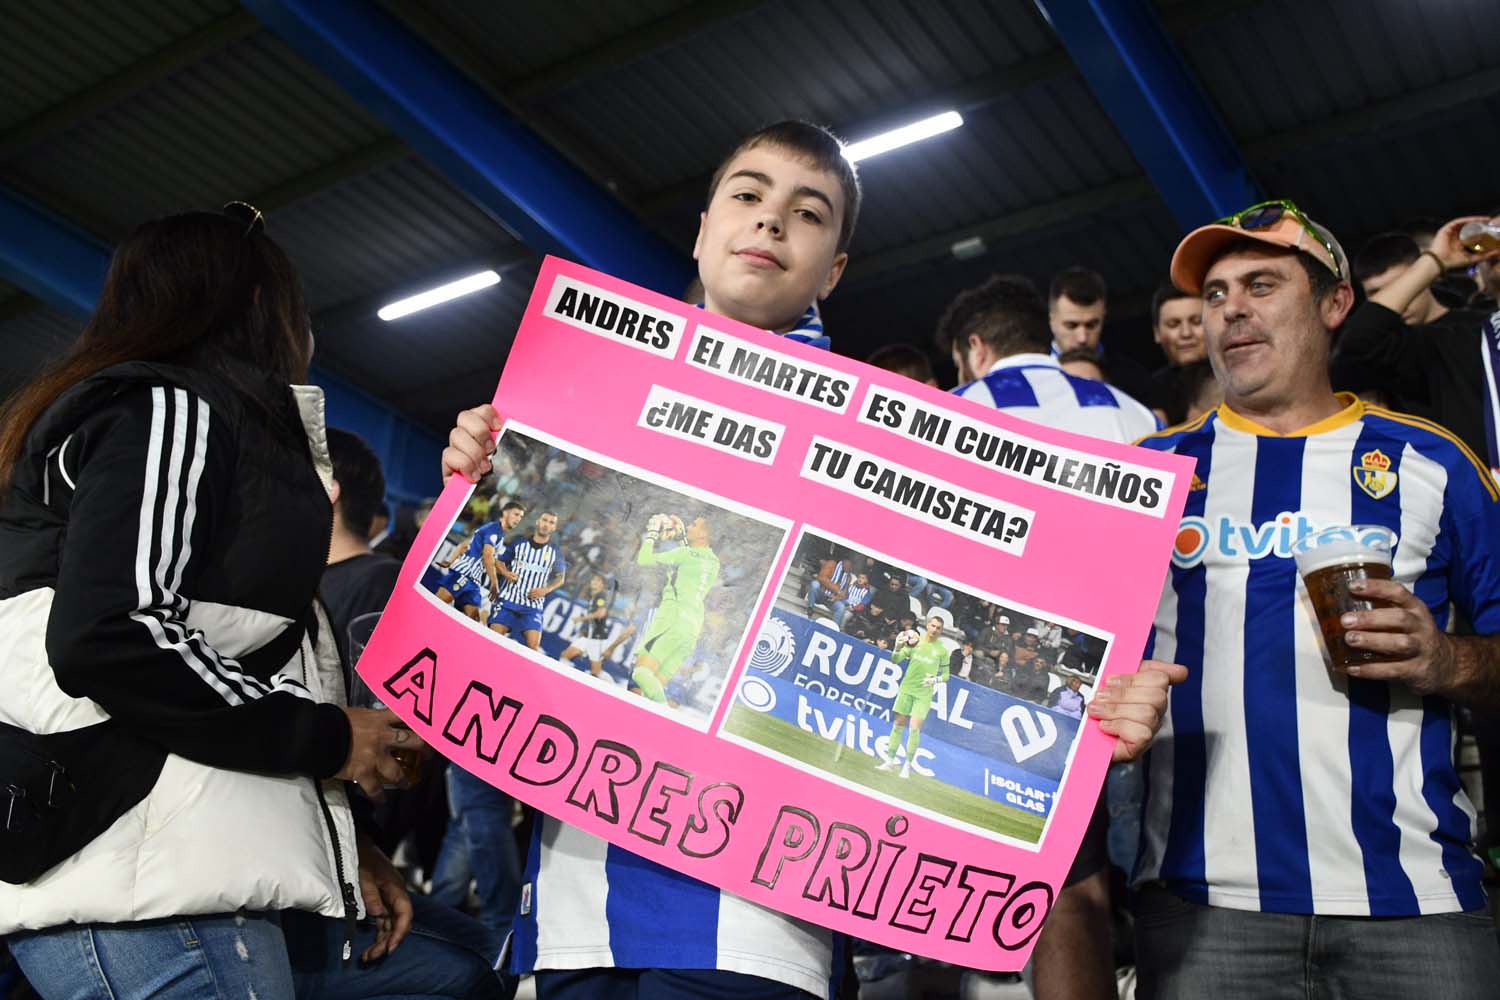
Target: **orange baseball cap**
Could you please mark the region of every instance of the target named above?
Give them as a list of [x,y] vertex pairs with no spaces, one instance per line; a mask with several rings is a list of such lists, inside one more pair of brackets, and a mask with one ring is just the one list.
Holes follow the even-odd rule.
[[1349,281],[1347,258],[1341,246],[1331,232],[1305,215],[1289,201],[1263,203],[1220,221],[1193,230],[1179,243],[1172,258],[1169,273],[1174,284],[1184,292],[1201,296],[1204,278],[1215,255],[1225,246],[1236,241],[1248,240],[1307,254],[1327,268],[1341,281]]

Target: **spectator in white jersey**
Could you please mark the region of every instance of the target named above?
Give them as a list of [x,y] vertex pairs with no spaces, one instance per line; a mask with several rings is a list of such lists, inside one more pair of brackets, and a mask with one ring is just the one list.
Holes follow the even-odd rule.
[[937,331],[938,348],[952,355],[962,383],[954,393],[1032,421],[1114,441],[1130,441],[1155,431],[1159,424],[1151,411],[1121,390],[1109,385],[1066,373],[1048,349],[1052,334],[1041,302],[1031,282],[1019,275],[995,275],[980,286],[958,295],[939,321]]
[[[1158,428],[1156,418],[1147,408],[1111,386],[1065,373],[1048,349],[1052,336],[1045,309],[1032,283],[1020,276],[995,275],[980,286],[960,294],[946,309],[935,330],[938,349],[951,354],[964,382],[954,393],[1044,425],[1124,443]],[[1106,848],[1108,823],[1102,796],[1077,858],[1032,955],[1037,1000],[1113,997],[1115,992],[1110,935]],[[1013,653],[1019,670],[1004,670],[1007,680],[1028,692],[1022,696],[1044,703],[1048,685],[1046,663],[1038,650],[1039,630],[1033,627]],[[1168,683],[1180,681],[1186,673],[1179,665],[1146,660],[1134,679],[1148,683],[1165,700]],[[1089,710],[1096,718],[1112,697],[1108,686],[1097,693]],[[1135,755],[1117,750],[1116,763],[1124,763]]]
[[[1204,294],[1207,352],[1226,394],[1218,410],[1141,443],[1196,459],[1196,471],[1151,641],[1153,653],[1186,663],[1191,679],[1174,690],[1164,737],[1150,756],[1144,836],[1137,870],[1139,998],[1305,996],[1474,998],[1495,996],[1500,957],[1471,843],[1473,811],[1454,770],[1454,706],[1500,703],[1500,494],[1485,468],[1457,438],[1433,423],[1333,393],[1328,376],[1329,341],[1355,301],[1343,252],[1332,235],[1288,202],[1268,202],[1189,233],[1173,255],[1172,276],[1178,287]],[[1367,524],[1395,536],[1393,579],[1356,582],[1351,589],[1378,608],[1344,615],[1348,646],[1373,658],[1344,672],[1328,666],[1318,625],[1289,553],[1293,541],[1318,527]],[[1446,635],[1451,601],[1481,635]]]
[[[830,932],[764,908],[649,861],[548,816],[540,816],[533,840],[513,949],[515,972],[535,971],[539,1000],[647,1000],[658,997],[718,996],[760,1000],[792,1000],[836,992],[843,963]],[[818,347],[829,346],[815,305],[836,286],[846,263],[860,198],[858,181],[836,138],[819,126],[784,121],[748,136],[721,164],[712,178],[695,248],[705,310]],[[485,405],[460,414],[443,457],[444,471],[476,479],[489,471],[499,417]]]

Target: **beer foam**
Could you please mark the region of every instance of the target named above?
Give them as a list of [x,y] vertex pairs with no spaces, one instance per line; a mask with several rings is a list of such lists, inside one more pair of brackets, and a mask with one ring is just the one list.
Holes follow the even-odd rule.
[[1306,551],[1296,553],[1294,557],[1300,574],[1304,577],[1324,568],[1340,565],[1362,563],[1378,563],[1388,567],[1392,565],[1392,555],[1390,551],[1377,548],[1353,539],[1345,540],[1341,539],[1328,542]]

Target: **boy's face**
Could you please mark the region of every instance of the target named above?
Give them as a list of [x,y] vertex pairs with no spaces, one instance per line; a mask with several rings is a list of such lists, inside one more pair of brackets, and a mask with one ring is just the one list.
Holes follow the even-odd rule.
[[706,211],[702,213],[694,253],[705,292],[705,306],[709,311],[774,332],[788,332],[812,302],[826,297],[837,284],[848,258],[837,246],[845,207],[839,179],[774,146],[760,146],[742,152],[731,161]]

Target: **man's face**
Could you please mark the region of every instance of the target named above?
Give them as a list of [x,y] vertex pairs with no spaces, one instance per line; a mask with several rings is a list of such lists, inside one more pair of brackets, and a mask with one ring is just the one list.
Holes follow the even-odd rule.
[[942,631],[944,626],[944,620],[935,616],[927,620],[926,627],[926,633],[928,638],[936,639]]
[[1248,247],[1230,251],[1214,262],[1204,279],[1204,333],[1209,358],[1230,406],[1261,414],[1304,403],[1327,391],[1327,370],[1330,341],[1329,330],[1341,322],[1350,302],[1347,294],[1329,294],[1322,305],[1314,301],[1307,273],[1291,251],[1272,248]]
[[539,516],[537,520],[535,533],[537,537],[544,539],[548,538],[556,531],[558,523],[557,516],[553,513],[548,512]]
[[[1411,263],[1399,263],[1362,280],[1361,284],[1366,297],[1371,296],[1388,286],[1410,269]],[[1426,297],[1418,294],[1402,312],[1402,321],[1409,325],[1421,322],[1424,317],[1426,305]]]
[[1060,350],[1069,350],[1082,347],[1093,349],[1097,347],[1100,340],[1107,303],[1102,299],[1090,305],[1079,305],[1063,293],[1052,304],[1049,311],[1049,322],[1054,339]]
[[520,507],[515,507],[502,512],[500,522],[502,530],[508,532],[512,530],[520,523],[523,518],[525,513],[525,509]]
[[1179,367],[1203,360],[1206,352],[1203,334],[1203,303],[1200,298],[1172,298],[1162,303],[1153,333],[1157,343],[1165,354],[1171,366]]
[[784,332],[792,327],[811,303],[829,295],[842,273],[848,256],[837,249],[845,205],[837,176],[814,168],[781,148],[767,145],[745,150],[731,161],[701,220],[693,253],[705,291],[706,309],[761,328]]
[[686,539],[689,544],[705,544],[708,539],[708,523],[705,517],[699,516],[687,525],[685,532]]
[[888,590],[893,593],[896,593],[900,591],[902,586],[901,581],[897,576],[888,577]]
[[963,652],[965,656],[972,655],[974,648],[972,642],[965,642],[962,647]]
[[1038,636],[1034,633],[1028,633],[1024,639],[1025,644],[1027,648],[1035,648],[1038,643]]
[[1081,679],[1075,676],[1068,678],[1068,686],[1072,691],[1077,692],[1081,686]]

